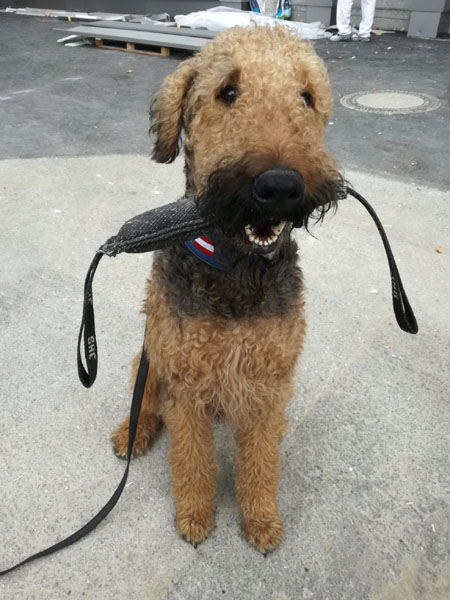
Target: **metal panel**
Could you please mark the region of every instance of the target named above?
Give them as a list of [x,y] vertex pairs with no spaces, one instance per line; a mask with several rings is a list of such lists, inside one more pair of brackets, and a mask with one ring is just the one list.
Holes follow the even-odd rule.
[[143,31],[157,33],[167,33],[173,35],[187,36],[212,39],[217,33],[203,29],[195,29],[172,27],[146,25],[148,24],[125,22],[97,21],[95,22],[89,23],[89,27],[100,27],[125,30]]
[[177,48],[198,51],[209,39],[172,35],[172,34],[135,31],[85,26],[79,26],[65,30],[71,34],[76,34],[82,37],[87,37],[98,38],[108,40],[115,40],[153,46]]

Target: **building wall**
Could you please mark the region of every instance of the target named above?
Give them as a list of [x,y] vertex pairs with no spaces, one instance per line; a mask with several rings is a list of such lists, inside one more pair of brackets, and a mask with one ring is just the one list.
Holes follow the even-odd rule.
[[[108,12],[146,14],[166,12],[172,15],[177,14],[183,14],[194,11],[206,9],[220,4],[220,0],[22,0],[0,0],[0,7],[27,7],[82,11],[89,12]],[[375,29],[407,31],[411,9],[418,0],[377,0],[374,24]],[[318,19],[328,25],[335,23],[335,10],[337,0],[291,0],[293,11],[293,18],[299,21],[310,22],[318,17],[310,18],[310,15],[319,15]],[[353,24],[358,24],[361,17],[360,0],[354,0],[352,15]],[[320,15],[330,15],[330,6],[335,8],[331,12],[331,21],[326,22],[326,18],[321,18]],[[426,4],[430,0],[422,0]]]
[[[377,0],[374,23],[374,28],[379,29],[407,31],[410,13],[413,4],[413,0]],[[299,21],[304,21],[308,20],[308,12],[311,12],[310,6],[318,7],[325,7],[328,5],[336,6],[336,0],[292,0],[294,18]],[[354,0],[352,12],[352,20],[354,24],[358,24],[361,17],[360,0]],[[330,24],[334,24],[335,20],[335,11],[334,9],[332,21]]]

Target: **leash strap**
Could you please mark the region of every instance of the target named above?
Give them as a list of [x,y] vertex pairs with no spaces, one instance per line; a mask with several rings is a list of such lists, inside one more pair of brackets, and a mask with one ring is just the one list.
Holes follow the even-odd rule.
[[376,213],[370,204],[357,192],[348,186],[346,191],[358,200],[366,209],[374,221],[382,239],[389,265],[391,277],[393,306],[395,317],[400,328],[404,331],[413,334],[418,333],[418,327],[416,319],[405,292],[395,260],[385,231]]
[[146,383],[149,366],[148,359],[144,347],[143,347],[134,389],[130,412],[128,440],[128,455],[127,462],[124,474],[117,488],[109,500],[101,510],[85,525],[73,534],[44,550],[30,556],[19,563],[7,569],[0,572],[0,577],[7,574],[32,561],[51,554],[72,544],[79,540],[93,530],[111,511],[118,501],[124,489],[128,476],[133,445],[135,438],[141,405]]
[[[77,354],[77,362],[79,379],[84,386],[88,388],[92,386],[95,381],[97,375],[98,357],[98,352],[95,331],[95,324],[92,287],[93,279],[98,265],[104,253],[98,249],[91,263],[86,276],[84,287],[84,298],[82,320],[78,337]],[[82,341],[84,341],[84,352],[86,363],[86,368],[84,367],[81,356],[81,349]]]

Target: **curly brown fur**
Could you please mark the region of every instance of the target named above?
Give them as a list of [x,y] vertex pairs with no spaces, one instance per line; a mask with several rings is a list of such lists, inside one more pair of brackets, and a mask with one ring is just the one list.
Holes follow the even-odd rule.
[[[285,407],[292,394],[295,366],[303,344],[305,329],[302,274],[297,265],[297,247],[291,236],[292,225],[305,225],[315,212],[319,217],[334,206],[341,181],[337,166],[324,147],[323,133],[333,104],[325,68],[310,44],[301,42],[281,28],[236,28],[221,34],[168,77],[152,102],[152,132],[156,137],[152,158],[160,162],[172,162],[179,152],[181,135],[184,131],[186,192],[197,196],[199,207],[222,231],[213,237],[217,250],[230,258],[235,269],[230,272],[219,271],[193,257],[182,243],[156,254],[144,309],[147,323],[145,346],[151,366],[148,377],[134,453],[142,453],[154,440],[161,418],[169,431],[171,476],[176,505],[176,525],[182,537],[195,544],[204,541],[214,525],[216,467],[213,461],[212,430],[215,415],[226,417],[236,431],[237,453],[237,493],[243,521],[243,530],[249,542],[264,553],[280,544],[284,526],[276,504],[280,465],[278,445],[286,425]],[[302,188],[290,203],[264,205],[254,186],[258,176],[273,169],[296,174]],[[258,246],[245,232],[246,225],[266,238],[281,220],[287,224],[273,243]],[[127,421],[113,435],[114,448],[120,456],[127,453]]]

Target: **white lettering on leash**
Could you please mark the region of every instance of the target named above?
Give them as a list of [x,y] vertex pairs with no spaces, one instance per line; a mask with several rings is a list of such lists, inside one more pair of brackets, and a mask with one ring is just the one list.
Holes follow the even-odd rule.
[[97,358],[95,350],[96,350],[95,345],[95,338],[94,336],[90,336],[87,341],[88,345],[88,358],[89,360]]

